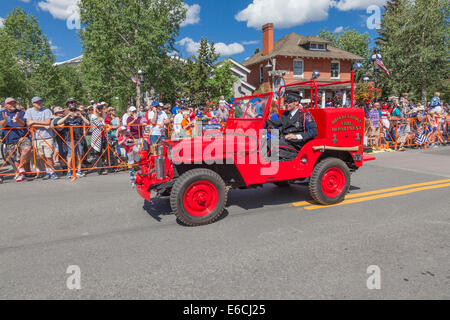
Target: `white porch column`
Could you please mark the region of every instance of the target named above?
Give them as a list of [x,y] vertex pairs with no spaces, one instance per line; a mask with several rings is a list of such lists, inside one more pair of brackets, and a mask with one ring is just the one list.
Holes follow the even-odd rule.
[[325,108],[326,102],[326,91],[324,90],[322,90],[322,108]]
[[343,94],[342,101],[343,99],[342,105],[345,106],[347,97],[346,95],[346,91],[344,88]]

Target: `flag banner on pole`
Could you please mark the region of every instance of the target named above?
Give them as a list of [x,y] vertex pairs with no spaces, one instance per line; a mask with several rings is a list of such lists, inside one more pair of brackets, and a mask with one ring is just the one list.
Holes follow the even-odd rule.
[[377,66],[378,65],[389,77],[390,75],[390,73],[386,66],[384,64],[381,58],[379,57],[378,56],[375,62]]
[[132,75],[131,78],[130,78],[133,83],[137,83],[136,77],[135,79]]

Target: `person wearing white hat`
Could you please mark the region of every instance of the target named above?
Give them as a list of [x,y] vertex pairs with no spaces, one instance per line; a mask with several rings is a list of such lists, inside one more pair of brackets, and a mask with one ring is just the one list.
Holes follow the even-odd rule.
[[137,108],[133,106],[129,108],[130,115],[127,119],[127,127],[133,138],[137,140],[141,139],[143,136],[143,129],[144,119],[138,116],[137,113]]

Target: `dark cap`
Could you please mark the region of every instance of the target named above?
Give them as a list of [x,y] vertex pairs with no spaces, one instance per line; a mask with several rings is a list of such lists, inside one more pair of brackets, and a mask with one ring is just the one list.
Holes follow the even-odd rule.
[[73,98],[69,98],[68,100],[67,98],[66,104],[75,102],[76,104],[76,100]]
[[285,99],[285,103],[300,102],[301,98],[301,96],[295,93],[289,92],[288,94],[287,92]]

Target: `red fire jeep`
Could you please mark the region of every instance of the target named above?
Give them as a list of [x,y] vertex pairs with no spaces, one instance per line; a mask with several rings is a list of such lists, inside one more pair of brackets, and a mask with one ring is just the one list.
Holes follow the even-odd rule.
[[[221,135],[192,137],[178,140],[165,140],[152,152],[145,150],[139,153],[139,162],[140,168],[135,177],[136,190],[146,201],[151,201],[151,193],[158,197],[170,196],[170,205],[177,218],[186,225],[197,226],[212,223],[220,217],[226,204],[228,191],[233,188],[252,188],[268,183],[283,185],[296,181],[309,181],[310,194],[315,201],[324,205],[341,203],[350,188],[350,173],[361,167],[364,160],[372,160],[363,156],[364,121],[364,113],[362,109],[353,107],[354,77],[352,73],[352,81],[320,81],[310,80],[281,87],[278,92],[278,97],[282,96],[282,91],[305,85],[310,86],[311,108],[304,110],[311,114],[317,125],[317,136],[303,146],[294,160],[290,161],[271,160],[268,156],[268,137],[264,128],[269,116],[271,103],[274,96],[273,92],[236,99],[231,109],[230,116]],[[318,108],[318,88],[349,82],[352,88],[351,108]],[[281,98],[277,108],[281,107]]]

